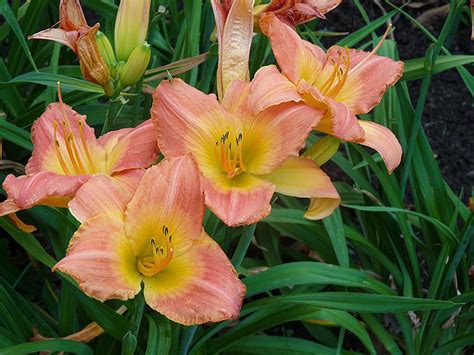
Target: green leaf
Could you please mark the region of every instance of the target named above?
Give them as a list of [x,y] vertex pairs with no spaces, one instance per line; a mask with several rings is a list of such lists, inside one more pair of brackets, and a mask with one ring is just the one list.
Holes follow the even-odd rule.
[[146,351],[146,355],[154,355],[169,354],[170,349],[171,345],[171,325],[169,320],[163,316],[159,315],[146,315],[149,322],[148,341]]
[[24,343],[1,349],[0,350],[1,355],[11,355],[26,354],[44,352],[70,352],[81,355],[92,355],[93,353],[92,349],[87,345],[83,343],[69,340],[55,339],[57,340],[50,340],[31,342]]
[[349,268],[349,256],[345,237],[344,232],[344,228],[341,213],[339,207],[329,216],[323,219],[323,223],[328,233],[331,240],[332,245],[338,260],[340,266]]
[[262,272],[246,277],[243,281],[247,287],[247,297],[275,289],[290,286],[324,284],[351,287],[358,287],[372,290],[382,294],[390,294],[394,292],[387,286],[371,277],[365,272],[353,269],[327,264],[315,262],[293,262],[279,265]]
[[87,81],[58,74],[47,73],[41,72],[30,72],[18,76],[7,82],[0,83],[0,87],[6,87],[10,85],[16,85],[22,83],[31,83],[43,85],[51,87],[57,87],[57,83],[60,82],[62,89],[82,91],[82,92],[101,93],[103,94],[103,90],[100,86]]
[[24,35],[22,30],[18,22],[7,1],[8,0],[0,0],[0,13],[4,16],[6,20],[9,24],[14,32],[19,42],[30,62],[35,71],[38,72],[36,65],[30,51]]
[[[438,73],[467,64],[474,63],[474,55],[444,55],[437,58],[432,68],[432,74]],[[425,74],[425,57],[421,58],[413,59],[405,61],[405,65],[402,80],[408,80],[406,81],[421,79]]]
[[22,129],[9,122],[4,120],[0,120],[0,137],[30,151],[34,150],[33,149],[33,145],[31,141],[31,136],[29,132]]

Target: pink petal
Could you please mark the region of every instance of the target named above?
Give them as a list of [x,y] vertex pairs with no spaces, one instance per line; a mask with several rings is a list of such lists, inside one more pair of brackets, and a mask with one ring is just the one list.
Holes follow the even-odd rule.
[[304,157],[289,157],[284,162],[282,166],[271,173],[260,177],[276,185],[276,192],[282,193],[286,195],[304,198],[310,198],[314,197],[340,199],[337,191],[328,176],[316,165],[312,159]]
[[311,6],[315,7],[323,14],[327,13],[337,7],[342,1],[343,0],[306,0],[305,2]]
[[304,145],[305,140],[313,127],[317,125],[322,116],[322,111],[313,108],[303,103],[297,103],[291,102],[273,106],[259,113],[259,114],[244,122],[244,144],[243,146],[245,161],[249,173],[256,175],[269,173],[281,165],[288,156],[297,156]]
[[[88,174],[105,170],[105,153],[96,140],[93,128],[89,127],[86,123],[86,116],[80,115],[69,106],[64,104],[55,103],[49,105],[47,109],[41,116],[32,126],[32,139],[34,147],[33,153],[26,167],[26,174],[30,175],[45,171],[55,172],[59,174],[73,175]],[[80,157],[80,164],[84,167],[81,171],[73,166],[77,158],[73,158],[67,149],[65,138],[70,132],[73,138],[72,149],[76,149]],[[60,161],[57,151],[58,149],[68,170],[66,172]],[[55,135],[60,147],[56,148],[54,139]]]
[[31,176],[24,176],[16,177],[13,175],[8,175],[4,181],[3,186],[10,198],[22,209],[27,209],[37,205],[43,205],[61,207],[67,207],[67,203],[73,198],[76,192],[82,185],[88,181],[91,176],[89,175],[66,176],[48,172],[41,172]]
[[211,2],[215,14],[219,46],[218,80],[218,89],[219,97],[223,98],[228,87],[233,80],[249,80],[248,62],[253,32],[253,1],[249,0],[237,0],[233,1],[230,9],[225,19],[225,13],[220,2],[217,0]]
[[292,101],[299,102],[303,100],[293,83],[280,73],[274,65],[270,65],[261,68],[257,71],[251,83],[250,92],[250,105],[254,113],[257,113],[265,109],[278,104]]
[[74,198],[70,201],[68,206],[75,218],[82,222],[99,215],[112,215],[118,219],[124,219],[124,215],[127,204],[131,199],[140,180],[144,173],[144,170],[133,170],[128,173],[124,174],[118,178],[105,175],[97,175],[93,177],[78,190]]
[[197,159],[200,167],[206,163],[212,166],[214,162],[215,143],[219,141],[221,137],[226,131],[241,132],[240,122],[226,111],[219,103],[214,95],[207,95],[178,79],[174,79],[170,81],[162,81],[153,95],[152,119],[156,129],[159,146],[165,157],[179,156],[191,152]]
[[289,26],[281,21],[273,13],[268,13],[263,16],[260,21],[260,26],[264,32],[269,38],[272,46],[273,52],[282,71],[296,86],[301,79],[305,80],[309,83],[313,83],[316,79],[326,62],[326,55],[322,49],[312,44],[301,39],[295,31]]
[[274,185],[251,175],[245,173],[230,179],[224,173],[211,176],[204,179],[204,186],[206,206],[226,224],[229,226],[245,225],[255,223],[269,214],[271,209],[270,203],[274,190]]
[[0,216],[5,216],[16,212],[21,210],[21,208],[11,199],[7,198],[6,200],[0,203]]
[[147,168],[157,160],[159,152],[154,126],[151,119],[144,122],[136,128],[126,128],[110,132],[99,138],[99,142],[104,148],[107,153],[107,171],[112,172],[116,172],[128,169],[137,168]]
[[76,280],[84,293],[101,301],[112,299],[128,300],[132,298],[141,291],[141,276],[137,271],[136,260],[124,231],[123,221],[109,215],[101,215],[85,221],[71,239],[66,256],[54,266],[53,271],[57,270],[66,273]]
[[60,14],[61,28],[67,31],[71,31],[76,30],[82,27],[88,27],[87,23],[85,19],[83,11],[80,4],[80,0],[61,0],[59,10],[60,10]]
[[183,255],[172,260],[168,267],[153,277],[144,279],[145,289],[145,299],[149,306],[175,322],[186,325],[202,324],[208,322],[217,322],[238,317],[246,288],[239,280],[235,271],[225,254],[216,243],[203,231],[200,238],[193,241],[192,247]]
[[359,121],[355,115],[351,112],[349,108],[345,105],[321,94],[317,88],[301,81],[298,88],[303,94],[303,96],[308,105],[320,110],[325,106],[327,110],[324,116],[315,128],[316,130],[324,132],[346,141],[357,141],[363,138],[364,132],[358,123]]
[[[334,99],[345,104],[355,115],[367,113],[379,104],[385,92],[399,80],[403,73],[404,63],[399,61],[398,62],[386,57],[372,55],[365,63],[353,71],[349,72],[348,78],[344,86]],[[351,49],[349,52],[350,60],[350,68],[352,69],[358,65],[362,60],[365,60],[370,53]],[[346,50],[337,46],[333,46],[328,51],[328,56],[337,58],[337,51]]]
[[397,168],[401,161],[402,153],[402,148],[397,138],[390,130],[383,126],[373,122],[359,120],[359,123],[365,131],[364,139],[358,143],[369,147],[379,152],[383,159],[389,173],[392,173]]
[[141,180],[135,193],[127,208],[125,216],[125,230],[136,255],[141,255],[143,250],[149,248],[150,238],[162,233],[163,225],[167,226],[173,236],[173,246],[175,254],[179,254],[184,250],[188,248],[193,239],[199,238],[204,214],[204,197],[199,172],[192,156],[187,155],[177,158],[165,159],[159,164],[149,168]]

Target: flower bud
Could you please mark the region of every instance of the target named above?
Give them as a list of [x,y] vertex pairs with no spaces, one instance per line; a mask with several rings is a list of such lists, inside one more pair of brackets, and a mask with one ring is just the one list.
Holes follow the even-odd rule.
[[151,57],[151,48],[149,44],[144,41],[141,45],[137,46],[130,56],[124,67],[120,65],[116,68],[119,72],[120,80],[120,88],[125,88],[125,87],[133,85],[141,79],[150,61]]
[[102,86],[106,95],[109,96],[113,94],[113,86],[110,80],[111,79],[109,70],[99,52],[96,40],[96,33],[98,30],[98,25],[96,25],[83,35],[77,40],[77,52],[80,63],[81,72],[86,80],[96,83]]
[[100,31],[98,31],[96,35],[96,40],[98,49],[101,56],[105,63],[108,67],[109,69],[115,65],[116,64],[116,60],[114,52],[111,44],[107,37],[106,38],[105,34]]
[[127,60],[136,47],[145,41],[147,35],[149,19],[150,5],[151,0],[121,0],[120,3],[115,26],[115,46],[117,58],[119,60],[127,61]]
[[304,155],[312,158],[315,163],[320,166],[328,161],[335,155],[338,150],[340,145],[340,141],[332,136],[328,135],[316,142],[308,149],[305,151]]

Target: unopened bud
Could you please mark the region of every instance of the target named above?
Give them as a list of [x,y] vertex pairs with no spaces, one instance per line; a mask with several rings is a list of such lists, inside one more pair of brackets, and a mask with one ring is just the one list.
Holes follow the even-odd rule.
[[151,46],[145,42],[139,46],[137,46],[130,56],[124,67],[118,66],[117,70],[119,71],[120,79],[120,88],[125,88],[125,87],[133,85],[141,79],[150,61],[151,57]]
[[116,60],[114,52],[111,44],[105,34],[100,31],[98,31],[96,35],[97,44],[99,52],[106,65],[110,68],[114,66],[116,64]]
[[117,58],[119,60],[127,61],[127,60],[137,46],[144,42],[146,39],[148,29],[150,6],[151,0],[121,0],[120,3],[115,26],[115,46]]
[[325,137],[316,142],[308,149],[306,151],[303,155],[306,156],[311,157],[315,163],[319,166],[321,166],[328,161],[335,155],[338,150],[340,145],[340,141],[332,136],[325,136]]
[[96,33],[98,29],[98,25],[92,28],[77,40],[77,53],[79,58],[81,71],[85,79],[94,83],[96,83],[102,86],[106,95],[109,96],[113,94],[113,86],[110,80],[111,79],[109,70],[99,52],[96,40]]

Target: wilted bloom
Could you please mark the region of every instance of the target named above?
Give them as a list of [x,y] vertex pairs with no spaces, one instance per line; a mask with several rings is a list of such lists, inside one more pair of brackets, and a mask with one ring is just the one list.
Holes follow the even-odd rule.
[[223,98],[228,87],[234,80],[249,80],[249,72],[248,63],[253,31],[253,17],[252,13],[253,5],[253,0],[212,0],[211,4],[213,8],[216,24],[219,46],[219,50],[217,76],[218,95],[221,100]]
[[22,209],[27,209],[37,205],[46,205],[60,207],[66,207],[68,202],[82,185],[92,176],[96,174],[103,174],[110,175],[121,181],[126,185],[132,183],[143,174],[142,170],[156,161],[158,153],[156,140],[151,121],[147,121],[135,128],[128,128],[110,132],[96,140],[93,128],[86,125],[86,116],[81,115],[62,102],[50,104],[45,112],[32,126],[32,139],[34,147],[33,153],[26,167],[26,175],[18,177],[11,174],[6,177],[3,186],[8,195],[8,199],[0,204],[0,215],[6,215]]
[[191,155],[163,161],[147,170],[136,189],[124,189],[108,176],[96,176],[83,186],[69,205],[71,212],[82,224],[71,240],[66,257],[53,267],[72,276],[86,294],[101,301],[112,299],[129,300],[140,292],[143,283],[145,300],[150,307],[176,322],[187,325],[221,321],[238,316],[245,290],[229,260],[214,240],[208,236],[202,227],[204,212],[204,198],[198,170]]
[[221,105],[214,95],[206,95],[178,79],[162,82],[155,92],[152,113],[152,118],[157,130],[159,146],[166,158],[192,153],[195,157],[204,179],[205,202],[208,207],[229,226],[254,223],[269,214],[271,199],[274,191],[297,197],[318,197],[330,202],[316,214],[314,210],[317,206],[307,212],[307,216],[315,219],[325,217],[339,205],[339,196],[329,178],[311,159],[297,156],[308,134],[321,117],[319,111],[303,103],[289,83],[273,65],[259,69],[252,83],[236,80],[229,86]]
[[324,14],[334,9],[340,4],[342,0],[273,0],[268,4],[257,5],[254,10],[254,14],[259,17],[264,14],[268,13],[272,13],[274,14],[283,21],[288,24],[294,26],[308,22],[318,17],[324,18]]
[[323,112],[324,116],[315,129],[344,140],[359,143],[370,147],[378,151],[384,160],[389,171],[393,171],[400,163],[402,151],[399,142],[390,130],[373,122],[358,120],[355,115],[367,113],[373,109],[381,100],[387,89],[398,81],[403,71],[403,63],[394,61],[389,58],[375,55],[379,45],[371,53],[335,46],[331,47],[326,53],[319,47],[301,39],[294,30],[271,14],[266,14],[261,21],[262,28],[271,41],[273,52],[282,71],[307,104]]
[[96,34],[99,27],[99,23],[91,27],[87,25],[79,0],[61,0],[60,5],[60,17],[59,28],[51,28],[37,33],[29,37],[29,39],[42,39],[55,41],[63,44],[69,47],[77,54],[80,64],[81,71],[85,79],[102,86],[106,95],[111,96],[114,90],[109,70],[99,52],[96,41]]

